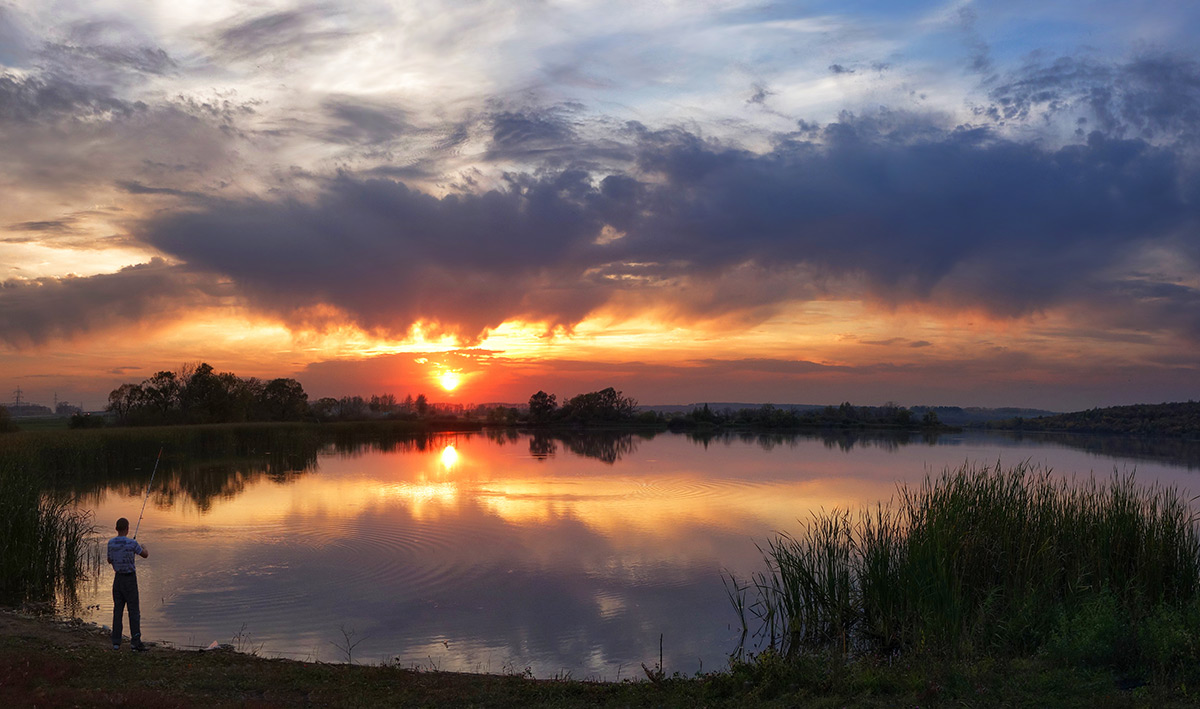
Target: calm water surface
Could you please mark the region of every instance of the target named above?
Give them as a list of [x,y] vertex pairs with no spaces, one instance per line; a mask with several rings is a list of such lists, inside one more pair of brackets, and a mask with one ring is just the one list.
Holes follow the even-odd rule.
[[[935,439],[850,437],[731,437],[700,441],[681,435],[555,438],[506,433],[445,435],[384,450],[367,445],[350,451],[326,448],[300,470],[283,472],[250,462],[205,464],[160,472],[138,535],[152,555],[139,563],[144,637],[188,646],[227,641],[269,656],[345,662],[348,639],[355,661],[467,671],[522,672],[613,680],[642,674],[640,664],[658,662],[660,635],[667,672],[723,668],[740,632],[722,584],[723,570],[744,576],[762,565],[755,543],[778,531],[797,531],[812,511],[889,500],[898,485],[965,462],[1046,465],[1063,474],[1110,476],[1115,469],[1200,494],[1200,460],[1194,443],[1155,444],[1115,439],[1011,438],[985,434],[942,435]],[[142,500],[138,491],[103,489],[85,501],[105,529],[120,515],[135,520]],[[88,620],[111,623],[111,571],[106,568],[82,598]]]

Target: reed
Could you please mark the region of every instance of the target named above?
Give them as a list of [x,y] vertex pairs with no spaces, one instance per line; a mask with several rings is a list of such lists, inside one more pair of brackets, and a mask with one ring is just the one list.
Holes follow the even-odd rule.
[[0,604],[15,605],[29,602],[42,603],[71,597],[78,582],[85,577],[91,568],[94,529],[89,515],[75,509],[69,500],[43,493],[34,475],[23,468],[10,464],[0,464]]
[[1099,598],[1112,599],[1130,625],[1162,616],[1165,608],[1184,613],[1200,603],[1200,541],[1191,506],[1174,488],[1136,485],[1133,475],[1115,475],[1106,481],[1064,479],[1040,468],[1021,464],[1005,470],[998,465],[950,469],[915,486],[902,486],[893,502],[852,514],[840,510],[816,514],[799,535],[780,534],[762,546],[765,568],[744,584],[730,578],[731,597],[740,616],[758,622],[754,634],[760,644],[788,656],[809,650],[857,655],[917,650],[958,655],[991,653],[1026,654],[1047,646],[1076,615],[1093,613]]

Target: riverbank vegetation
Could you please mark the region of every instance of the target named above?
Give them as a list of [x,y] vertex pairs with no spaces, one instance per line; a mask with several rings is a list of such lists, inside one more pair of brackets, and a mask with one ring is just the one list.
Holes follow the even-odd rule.
[[33,472],[10,461],[0,460],[0,605],[52,602],[63,596],[70,596],[77,584],[89,571],[89,539],[93,531],[89,515],[76,509],[69,500],[45,491]]
[[1055,665],[1111,672],[1129,683],[1193,684],[1200,676],[1200,542],[1192,506],[1173,489],[1137,486],[1132,476],[1115,476],[1106,482],[1065,480],[1043,470],[1020,465],[1010,469],[964,467],[900,490],[896,501],[853,514],[841,510],[816,515],[798,535],[781,534],[763,544],[765,568],[748,579],[727,579],[732,602],[747,634],[746,654],[758,663],[791,663],[813,655],[867,664],[899,657],[929,657],[964,662],[1034,659]]
[[732,428],[777,430],[827,428],[854,429],[871,428],[905,430],[921,429],[930,430],[945,429],[934,410],[926,410],[919,415],[907,408],[894,404],[875,407],[855,406],[846,401],[836,407],[812,408],[801,409],[768,405],[750,408],[714,410],[706,404],[687,413],[673,416],[667,422],[671,430],[699,430]]
[[1141,435],[1181,436],[1200,438],[1200,402],[1189,401],[1157,404],[1144,404],[1098,408],[1077,412],[1030,418],[1015,417],[989,423],[987,427],[991,429],[1034,432],[1062,432]]

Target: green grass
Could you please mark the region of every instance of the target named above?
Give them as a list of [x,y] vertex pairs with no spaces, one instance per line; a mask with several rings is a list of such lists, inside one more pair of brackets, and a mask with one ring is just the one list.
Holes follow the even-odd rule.
[[832,653],[851,659],[913,655],[965,658],[1041,656],[1073,667],[1079,663],[1147,676],[1195,675],[1200,659],[1200,541],[1190,504],[1171,488],[1138,486],[1132,476],[1115,476],[1105,482],[1065,480],[1041,469],[1020,465],[1012,468],[964,466],[900,490],[895,501],[853,514],[843,510],[817,514],[799,535],[780,534],[762,546],[766,569],[747,580],[729,579],[728,587],[736,610],[758,647],[789,659],[813,652]]

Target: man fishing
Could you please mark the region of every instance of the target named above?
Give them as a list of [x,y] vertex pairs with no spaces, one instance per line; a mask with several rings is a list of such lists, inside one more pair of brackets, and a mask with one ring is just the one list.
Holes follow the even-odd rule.
[[126,536],[129,530],[128,519],[121,517],[116,523],[117,536],[110,539],[107,546],[107,560],[113,567],[115,573],[113,587],[114,612],[111,637],[114,650],[119,650],[122,639],[122,623],[124,611],[127,605],[131,635],[131,646],[134,651],[141,652],[148,649],[141,641],[139,597],[135,565],[135,556],[148,557],[148,550],[134,539]]

